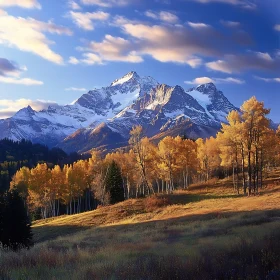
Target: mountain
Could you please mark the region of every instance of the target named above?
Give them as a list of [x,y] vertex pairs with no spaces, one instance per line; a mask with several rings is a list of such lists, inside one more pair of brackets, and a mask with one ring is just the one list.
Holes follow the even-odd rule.
[[7,138],[15,140],[26,139],[51,146],[57,146],[68,152],[75,151],[84,152],[96,147],[113,148],[127,145],[131,128],[135,125],[142,125],[147,136],[158,138],[162,135],[172,135],[185,134],[191,138],[208,137],[215,134],[220,127],[222,122],[226,121],[226,115],[232,110],[236,109],[213,83],[204,84],[186,91],[180,86],[171,87],[165,84],[160,84],[151,77],[141,77],[135,72],[130,72],[123,77],[112,82],[110,86],[92,90],[84,94],[72,105],[49,107],[48,109],[37,112],[29,106],[20,110],[11,118],[0,120],[0,138]]

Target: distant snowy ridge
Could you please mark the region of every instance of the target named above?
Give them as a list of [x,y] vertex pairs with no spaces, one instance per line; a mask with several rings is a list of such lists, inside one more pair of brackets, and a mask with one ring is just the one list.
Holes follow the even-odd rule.
[[110,86],[92,90],[82,96],[74,103],[70,105],[53,107],[37,112],[29,106],[20,110],[11,118],[0,120],[0,138],[9,138],[15,140],[26,139],[52,146],[58,145],[68,151],[83,151],[100,146],[117,146],[128,142],[129,132],[133,126],[139,124],[143,126],[148,136],[152,137],[157,134],[172,130],[188,128],[193,137],[205,137],[215,133],[220,127],[221,123],[226,121],[225,117],[232,110],[236,109],[212,82],[186,91],[180,86],[172,87],[164,84],[160,84],[151,77],[141,77],[135,72],[130,72],[123,77],[112,82]]

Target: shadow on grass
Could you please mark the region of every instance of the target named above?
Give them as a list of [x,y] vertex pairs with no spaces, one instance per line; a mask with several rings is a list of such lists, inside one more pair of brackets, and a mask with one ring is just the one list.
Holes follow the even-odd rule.
[[257,211],[241,211],[237,212],[217,211],[205,214],[199,214],[187,215],[177,218],[170,218],[162,220],[156,220],[120,225],[109,225],[105,227],[99,227],[98,225],[90,227],[86,226],[40,226],[33,228],[34,238],[35,243],[39,243],[45,241],[51,241],[58,237],[70,235],[74,235],[77,233],[90,229],[97,229],[106,235],[110,231],[114,236],[114,232],[140,231],[144,229],[162,228],[163,233],[168,233],[167,239],[166,241],[171,243],[179,240],[181,235],[181,234],[175,230],[168,228],[177,225],[187,225],[194,222],[204,222],[211,221],[211,223],[215,221],[221,222],[223,228],[216,228],[210,227],[200,232],[201,237],[214,236],[226,234],[233,228],[266,224],[272,222],[279,222],[279,228],[280,226],[280,209],[273,209],[275,210]]
[[60,236],[65,236],[71,234],[75,234],[81,231],[83,231],[88,229],[91,227],[85,226],[76,226],[66,225],[60,226],[42,225],[44,226],[39,226],[32,228],[34,242],[37,243],[52,240]]
[[163,195],[162,197],[167,198],[171,205],[178,204],[182,204],[182,205],[194,202],[198,202],[200,201],[214,199],[218,199],[233,198],[242,197],[242,195],[232,194],[226,195],[222,195],[202,194],[194,194],[188,193],[184,194],[180,193],[180,194],[167,195]]

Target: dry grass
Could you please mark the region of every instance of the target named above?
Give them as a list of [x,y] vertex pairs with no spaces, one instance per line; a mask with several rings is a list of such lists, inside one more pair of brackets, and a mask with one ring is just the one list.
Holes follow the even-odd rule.
[[[33,226],[35,238],[39,243],[29,251],[18,253],[0,253],[0,279],[164,279],[245,279],[244,274],[250,279],[280,279],[271,277],[280,269],[279,231],[280,227],[280,197],[279,186],[272,184],[261,192],[261,196],[251,197],[238,196],[232,191],[230,180],[214,181],[209,185],[202,184],[192,185],[188,191],[178,191],[170,195],[145,199],[132,199],[113,206],[103,207],[91,212],[70,216],[65,216],[36,222]],[[277,170],[267,181],[278,178]]]
[[248,197],[243,195],[236,195],[231,188],[229,180],[223,180],[219,181],[215,180],[211,185],[207,185],[207,191],[204,183],[191,186],[188,191],[183,190],[177,191],[170,195],[164,195],[162,199],[158,198],[135,199],[131,199],[116,205],[103,207],[96,210],[79,214],[48,219],[35,222],[33,226],[34,236],[36,242],[51,239],[58,236],[79,231],[93,227],[108,225],[127,224],[149,221],[167,220],[177,218],[187,218],[193,216],[215,213],[223,214],[228,213],[237,212],[280,209],[279,200],[280,202],[280,186],[274,186],[261,190],[261,195]]

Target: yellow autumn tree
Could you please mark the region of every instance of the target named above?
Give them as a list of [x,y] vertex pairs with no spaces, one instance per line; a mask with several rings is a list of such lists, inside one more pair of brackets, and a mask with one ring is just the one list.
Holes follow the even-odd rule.
[[242,139],[245,143],[247,156],[248,174],[248,194],[250,195],[252,193],[252,189],[255,193],[258,191],[259,183],[259,178],[261,170],[261,154],[264,148],[262,144],[262,137],[265,137],[266,132],[269,128],[270,122],[267,116],[271,110],[265,108],[263,102],[259,102],[254,96],[241,105],[241,116],[244,126]]
[[130,132],[130,138],[129,143],[132,147],[133,152],[134,151],[136,159],[140,172],[142,179],[143,190],[144,194],[146,189],[149,193],[154,193],[154,190],[152,185],[149,181],[148,176],[148,167],[150,159],[150,143],[148,138],[147,137],[143,138],[143,130],[142,126],[135,126]]

